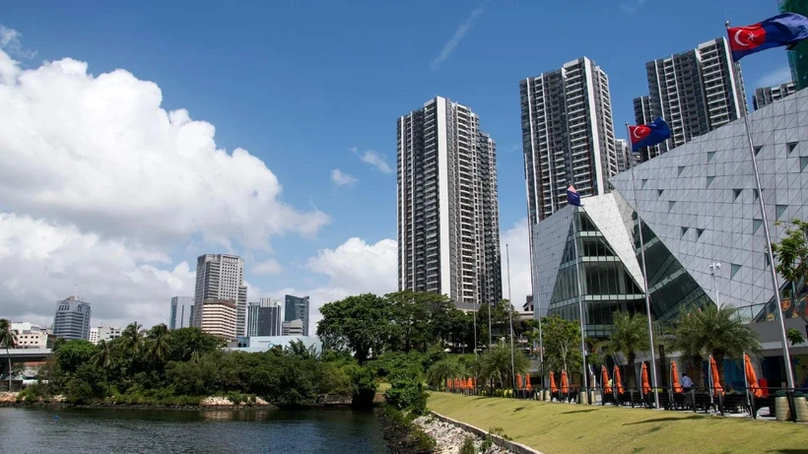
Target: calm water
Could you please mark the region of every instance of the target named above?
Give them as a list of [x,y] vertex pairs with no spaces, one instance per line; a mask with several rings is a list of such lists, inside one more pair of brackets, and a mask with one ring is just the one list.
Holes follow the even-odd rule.
[[379,424],[372,412],[344,410],[272,411],[181,411],[78,409],[0,408],[0,453],[65,453],[70,454],[93,453],[289,453],[323,453],[342,454],[387,452]]

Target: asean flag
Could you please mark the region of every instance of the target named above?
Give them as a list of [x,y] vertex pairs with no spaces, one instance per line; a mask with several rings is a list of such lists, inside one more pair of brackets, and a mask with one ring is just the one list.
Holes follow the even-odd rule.
[[652,123],[647,125],[629,126],[629,131],[632,151],[636,152],[644,147],[653,146],[663,142],[671,137],[671,132],[668,124],[660,117]]
[[771,48],[783,46],[791,46],[800,41],[808,38],[808,18],[797,13],[786,13],[765,20],[759,23],[747,26],[728,28],[728,37],[734,61],[738,61],[744,56]]

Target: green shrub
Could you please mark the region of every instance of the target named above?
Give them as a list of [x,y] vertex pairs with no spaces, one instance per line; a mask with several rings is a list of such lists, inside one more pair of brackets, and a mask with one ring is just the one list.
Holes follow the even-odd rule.
[[805,397],[805,394],[803,392],[799,391],[795,391],[793,394],[794,397]]
[[426,403],[428,398],[428,394],[424,389],[423,383],[410,379],[401,379],[393,383],[391,388],[386,391],[385,396],[388,405],[392,406],[398,410],[411,412],[415,415],[422,415],[426,413]]
[[414,453],[431,453],[435,451],[437,445],[434,439],[427,434],[419,427],[412,422],[412,414],[408,416],[393,407],[389,405],[384,405],[378,413],[381,423],[384,438],[391,452],[395,454]]
[[474,454],[477,452],[475,448],[473,438],[469,436],[465,438],[465,439],[459,450],[459,454]]

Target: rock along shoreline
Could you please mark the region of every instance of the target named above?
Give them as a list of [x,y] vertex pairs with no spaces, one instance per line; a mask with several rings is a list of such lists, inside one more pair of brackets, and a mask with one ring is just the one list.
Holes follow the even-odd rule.
[[150,409],[193,411],[206,410],[275,410],[279,408],[261,398],[256,398],[254,403],[246,404],[233,404],[227,397],[211,396],[201,400],[200,405],[181,405],[117,403],[112,401],[89,404],[72,404],[65,401],[64,397],[60,395],[54,396],[46,400],[41,399],[37,402],[17,401],[18,392],[1,392],[0,397],[0,407],[28,407],[61,408],[129,409],[152,410]]

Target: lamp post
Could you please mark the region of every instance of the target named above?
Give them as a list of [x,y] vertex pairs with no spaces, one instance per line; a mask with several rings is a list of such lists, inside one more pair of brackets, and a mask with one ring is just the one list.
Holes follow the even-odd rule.
[[715,295],[715,302],[717,307],[720,308],[720,304],[719,293],[718,289],[715,275],[716,271],[721,269],[721,262],[712,262],[708,267],[710,271],[711,276]]

